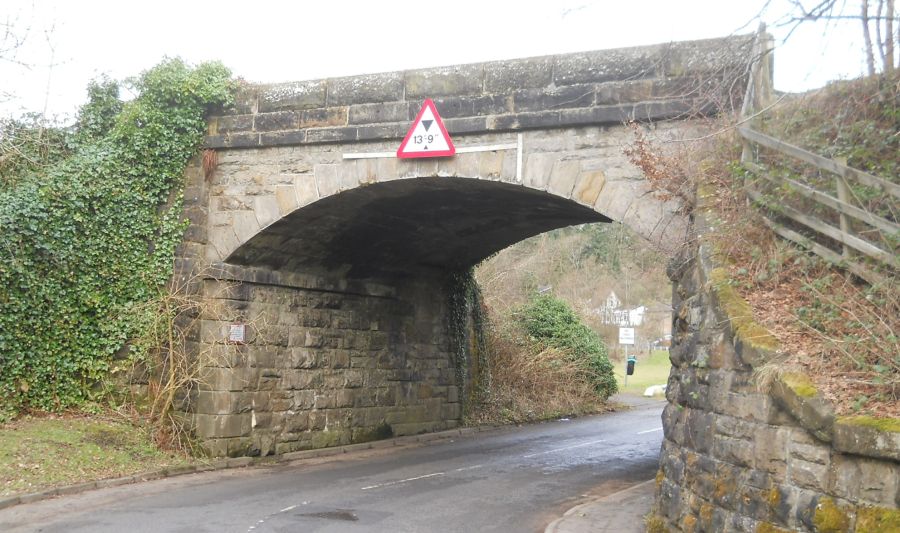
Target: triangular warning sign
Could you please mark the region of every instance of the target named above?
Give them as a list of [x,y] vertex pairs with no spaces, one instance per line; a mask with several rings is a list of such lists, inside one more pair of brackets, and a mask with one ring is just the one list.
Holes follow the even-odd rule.
[[455,147],[431,99],[426,99],[416,118],[397,151],[397,158],[403,158],[445,157],[455,155]]

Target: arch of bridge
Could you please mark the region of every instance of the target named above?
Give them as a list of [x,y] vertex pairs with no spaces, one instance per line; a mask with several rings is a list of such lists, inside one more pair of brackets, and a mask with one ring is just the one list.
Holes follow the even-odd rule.
[[[363,278],[425,269],[466,268],[497,251],[530,236],[559,227],[590,222],[622,221],[666,250],[680,245],[686,237],[687,221],[679,212],[678,202],[655,199],[639,171],[628,163],[619,145],[629,134],[628,129],[589,128],[548,133],[530,132],[524,137],[546,151],[526,152],[519,168],[516,148],[464,153],[448,159],[406,160],[384,158],[336,160],[335,151],[275,148],[264,151],[222,154],[216,182],[220,196],[214,196],[211,220],[209,258],[227,263],[291,271],[324,271]],[[310,158],[334,162],[310,164],[310,172],[299,175],[253,174],[255,169],[282,168]],[[584,155],[575,157],[579,150],[548,150],[553,144],[564,144],[573,138],[585,141]],[[247,164],[255,156],[261,159],[255,164]]]
[[[208,188],[192,189],[208,216],[203,243],[205,260],[288,270],[322,267],[334,272],[367,275],[375,264],[387,272],[422,266],[453,268],[470,264],[516,241],[552,228],[584,222],[618,220],[629,226],[664,250],[673,251],[685,240],[688,223],[676,202],[655,198],[641,172],[622,151],[634,139],[624,121],[654,123],[653,135],[675,138],[694,127],[687,118],[733,104],[735,93],[709,90],[715,80],[737,78],[745,71],[752,36],[727,38],[271,85],[247,86],[232,107],[211,120],[206,145],[219,153],[219,165]],[[394,151],[425,97],[432,97],[461,153],[451,158],[409,161],[388,157],[353,159],[352,154]]]

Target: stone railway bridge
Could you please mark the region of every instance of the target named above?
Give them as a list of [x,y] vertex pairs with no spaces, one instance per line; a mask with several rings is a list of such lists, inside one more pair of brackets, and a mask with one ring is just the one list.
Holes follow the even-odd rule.
[[[622,150],[633,142],[632,121],[664,140],[696,135],[701,115],[739,108],[754,44],[753,36],[727,38],[244,88],[234,107],[210,119],[206,146],[218,155],[215,166],[195,161],[186,172],[185,211],[190,223],[175,271],[206,304],[197,326],[189,330],[190,348],[203,363],[203,384],[183,404],[204,447],[213,455],[265,455],[452,428],[459,424],[469,364],[453,347],[468,342],[452,331],[448,279],[508,245],[549,230],[578,223],[620,221],[680,259],[673,270],[676,337],[659,482],[658,514],[668,527],[748,531],[765,522],[803,529],[823,496],[896,508],[900,458],[834,459],[833,444],[818,441],[771,396],[754,391],[750,347],[732,334],[708,282],[711,270],[696,245],[684,247],[693,228],[677,202],[660,200]],[[425,98],[433,98],[459,153],[451,158],[401,160],[392,156]],[[231,325],[245,323],[244,343],[229,343]],[[847,475],[866,482],[857,488],[842,481]],[[826,473],[843,467],[844,477]]]
[[[640,170],[629,162],[622,149],[634,140],[628,120],[654,126],[657,137],[675,138],[694,128],[686,118],[711,104],[703,82],[745,73],[748,37],[437,68],[245,88],[233,109],[210,120],[207,146],[217,151],[217,166],[205,177],[200,163],[191,172],[185,200],[191,224],[182,250],[183,266],[205,274],[204,295],[227,305],[218,316],[205,317],[198,338],[200,352],[213,352],[207,385],[192,404],[197,433],[215,454],[272,453],[357,440],[388,425],[396,435],[446,429],[459,423],[461,383],[457,383],[447,330],[446,280],[449,273],[467,269],[491,254],[528,237],[566,225],[618,220],[668,250],[676,250],[686,239],[690,227],[677,202],[656,200]],[[432,97],[459,152],[453,158],[397,159],[394,153],[425,98]],[[245,320],[254,337],[241,346],[224,344],[230,323]]]

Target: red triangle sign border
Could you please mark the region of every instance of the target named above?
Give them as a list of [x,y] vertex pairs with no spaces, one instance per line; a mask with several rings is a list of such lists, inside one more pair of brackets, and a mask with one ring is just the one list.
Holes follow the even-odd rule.
[[[452,140],[448,133],[432,99],[428,97],[424,102],[406,135],[397,150],[396,155],[399,158],[416,158],[439,157],[447,157],[455,155],[456,151]],[[417,126],[421,121],[426,109],[430,109],[436,123],[448,146],[445,150],[426,151],[424,150],[411,152],[409,151],[404,151],[412,138]]]

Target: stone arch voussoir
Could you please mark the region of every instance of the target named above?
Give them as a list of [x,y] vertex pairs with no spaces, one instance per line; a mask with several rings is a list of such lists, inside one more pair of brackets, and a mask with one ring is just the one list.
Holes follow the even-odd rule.
[[[601,157],[594,153],[580,154],[571,150],[546,150],[555,143],[548,135],[535,134],[534,148],[519,155],[514,148],[460,153],[451,158],[402,160],[392,157],[353,158],[319,157],[322,161],[309,164],[306,172],[287,177],[274,171],[265,161],[288,149],[276,147],[252,151],[241,162],[252,171],[252,161],[259,160],[259,170],[245,186],[230,185],[229,176],[224,176],[220,196],[212,199],[207,260],[226,261],[254,239],[265,239],[268,228],[310,206],[343,193],[393,181],[439,177],[494,182],[541,192],[572,203],[573,208],[589,208],[603,217],[624,223],[662,250],[671,253],[687,239],[688,221],[680,212],[680,204],[674,200],[663,201],[653,195],[638,169],[623,161],[623,156],[612,151]],[[339,153],[352,153],[353,146],[348,146]],[[558,135],[563,138],[569,132],[563,130]]]

